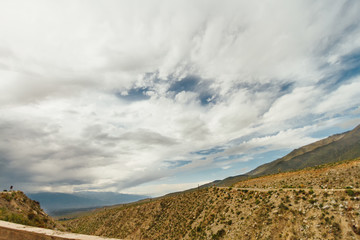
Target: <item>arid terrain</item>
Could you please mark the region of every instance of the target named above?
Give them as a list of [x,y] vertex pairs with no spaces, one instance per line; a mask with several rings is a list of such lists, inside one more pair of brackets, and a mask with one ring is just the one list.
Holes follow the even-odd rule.
[[[360,159],[356,160],[288,173],[283,173],[245,181],[237,184],[233,187],[210,187],[166,197],[156,200],[115,208],[106,209],[95,213],[65,222],[68,230],[81,233],[128,239],[360,239],[360,190],[355,188],[359,183],[359,177]],[[283,185],[284,180],[288,186]],[[327,177],[329,181],[325,182]]]
[[67,221],[56,222],[42,211],[38,203],[29,199],[21,191],[2,192],[0,200],[0,220],[53,229],[55,228],[78,233],[124,239],[360,239],[360,191],[359,187],[360,159],[355,160],[329,164],[292,172],[281,173],[245,180],[237,183],[232,187],[219,187],[213,186],[170,195],[155,199],[150,199],[135,203],[115,206],[97,210]]
[[247,188],[247,187],[254,188],[305,188],[328,189],[335,189],[339,188],[342,189],[347,187],[360,188],[360,159],[356,159],[358,160],[333,163],[303,170],[282,173],[265,176],[242,181],[235,184],[234,187]]
[[7,192],[0,192],[0,220],[32,226],[53,229],[58,228],[62,229],[62,225],[57,223],[42,210],[39,203],[28,198],[23,192],[19,191],[11,191]]
[[[269,163],[262,165],[255,169],[262,172],[255,175],[253,170],[246,174],[232,177],[182,192],[172,193],[159,198],[142,200],[138,202],[105,207],[79,214],[75,213],[61,217],[61,221],[55,221],[42,210],[38,202],[31,200],[23,193],[19,191],[1,192],[0,197],[0,220],[53,229],[57,228],[69,232],[123,239],[264,239],[360,239],[360,159],[358,155],[360,134],[360,125],[353,130],[343,134],[339,134],[295,150],[286,156]],[[335,161],[334,152],[343,154],[339,161]],[[319,155],[321,165],[314,165]],[[357,154],[357,158],[349,157]]]

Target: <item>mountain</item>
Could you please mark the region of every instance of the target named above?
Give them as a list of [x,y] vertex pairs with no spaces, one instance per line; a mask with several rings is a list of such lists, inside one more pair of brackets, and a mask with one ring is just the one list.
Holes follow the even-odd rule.
[[294,150],[286,156],[269,163],[260,166],[245,175],[256,176],[272,174],[279,172],[301,169],[308,167],[345,160],[353,159],[360,156],[360,125],[351,131],[331,136],[327,138]]
[[79,233],[127,239],[252,239],[360,239],[360,219],[358,215],[360,211],[359,201],[360,197],[360,158],[354,160],[329,164],[297,171],[259,177],[239,182],[233,187],[208,187],[165,196],[157,199],[148,199],[141,202],[94,211],[78,218],[62,222],[70,230]]
[[47,213],[53,216],[60,215],[65,212],[70,212],[77,211],[82,209],[86,209],[104,206],[132,202],[147,198],[147,196],[117,193],[113,192],[96,192],[82,191],[84,192],[67,193],[45,192],[33,193],[29,193],[28,196],[33,199],[41,203],[42,206]]
[[96,210],[63,222],[68,229],[75,232],[95,235],[128,239],[360,239],[360,220],[358,216],[360,212],[360,125],[353,130],[333,136],[302,147],[275,161],[262,165],[246,174],[232,177],[219,181],[215,181],[197,188],[170,194],[154,199],[146,199],[139,202]]
[[329,163],[352,159],[360,157],[360,125],[359,125],[351,131],[339,134],[337,134],[294,150],[285,156],[269,163],[264,164],[245,174],[236,176],[229,177],[220,181],[218,180],[209,185],[224,186],[231,186],[237,182],[246,179],[281,172],[292,171]]
[[19,191],[11,191],[9,192],[0,192],[0,220],[1,220],[27,225],[52,229],[57,228],[62,229],[61,225],[57,223],[42,210],[39,203],[28,198],[23,192]]

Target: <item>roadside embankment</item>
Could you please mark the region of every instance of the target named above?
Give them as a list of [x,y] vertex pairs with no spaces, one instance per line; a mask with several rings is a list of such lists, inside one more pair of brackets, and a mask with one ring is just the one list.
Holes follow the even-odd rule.
[[4,221],[0,221],[0,240],[70,240],[68,239],[75,240],[115,240],[112,238],[104,238],[95,236],[91,236],[79,234],[61,232],[59,231],[41,228],[27,226],[8,222]]

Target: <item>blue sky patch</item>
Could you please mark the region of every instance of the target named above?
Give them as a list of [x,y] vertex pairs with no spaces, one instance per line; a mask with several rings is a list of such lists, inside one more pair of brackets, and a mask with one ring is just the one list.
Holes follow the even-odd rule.
[[339,72],[338,79],[335,84],[337,84],[352,78],[360,74],[360,51],[353,54],[348,55],[344,56],[341,60],[341,63],[346,66],[347,66],[347,68]]
[[146,95],[146,92],[149,91],[149,88],[133,88],[127,91],[127,95],[123,95],[120,93],[119,92],[117,93],[116,94],[117,97],[124,100],[133,102],[134,101],[141,101],[150,99],[150,96]]
[[208,92],[204,92],[202,93],[201,93],[199,97],[200,99],[201,105],[205,106],[206,105],[210,104],[211,103],[216,103],[216,97],[212,94]]
[[220,162],[229,160],[233,160],[238,159],[247,155],[243,154],[237,154],[235,155],[231,155],[227,156],[217,157],[213,160],[216,162]]
[[293,89],[294,83],[292,82],[287,82],[289,83],[282,84],[280,87],[280,91],[283,92],[289,92]]
[[184,166],[192,162],[193,161],[187,160],[179,160],[175,161],[165,161],[166,164],[167,162],[170,166],[169,167],[169,169],[173,169]]
[[224,152],[224,149],[220,147],[214,147],[214,148],[202,150],[196,152],[192,152],[193,154],[204,155],[208,155],[215,154],[220,152]]
[[187,92],[194,92],[199,94],[199,99],[202,106],[205,106],[212,103],[216,103],[216,99],[217,99],[216,95],[213,90],[212,91],[209,87],[209,82],[207,81],[201,81],[201,78],[196,76],[188,76],[172,83],[168,90],[169,92],[173,92],[176,96],[176,94],[184,91]]
[[193,76],[189,76],[177,81],[176,81],[170,86],[169,91],[174,91],[172,92],[178,93],[184,91],[188,91],[195,92],[200,79],[197,77]]

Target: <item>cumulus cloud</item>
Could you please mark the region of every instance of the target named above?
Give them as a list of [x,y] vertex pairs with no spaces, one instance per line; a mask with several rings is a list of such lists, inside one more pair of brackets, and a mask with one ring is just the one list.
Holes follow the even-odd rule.
[[[180,189],[188,174],[204,174],[195,181],[213,180],[213,175],[206,175],[203,171],[222,171],[226,174],[233,174],[255,166],[254,160],[259,153],[295,148],[318,139],[317,132],[334,130],[335,126],[354,127],[359,116],[359,95],[360,3],[356,1],[266,1],[260,2],[238,1],[171,1],[155,0],[147,1],[107,0],[99,2],[94,0],[54,1],[37,0],[32,2],[20,1],[1,1],[0,9],[0,181],[6,185],[13,183],[28,191],[74,191],[90,189],[145,193],[143,186],[160,187],[154,193]],[[173,184],[159,183],[175,177],[178,182]],[[145,185],[157,180],[158,185]]]

